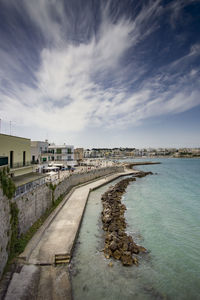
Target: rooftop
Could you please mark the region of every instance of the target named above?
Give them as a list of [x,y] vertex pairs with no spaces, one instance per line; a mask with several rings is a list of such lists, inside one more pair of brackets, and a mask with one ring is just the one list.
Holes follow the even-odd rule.
[[49,149],[62,148],[68,148],[69,147],[70,148],[75,146],[71,145],[67,145],[63,144],[65,145],[51,145],[48,147]]
[[17,187],[23,185],[27,183],[32,182],[36,180],[40,179],[47,176],[46,174],[32,173],[34,172],[22,175],[15,177],[13,177],[13,180],[16,186]]
[[16,136],[5,134],[0,133],[0,136],[4,136],[17,138],[22,139],[29,140],[31,139],[27,138]]

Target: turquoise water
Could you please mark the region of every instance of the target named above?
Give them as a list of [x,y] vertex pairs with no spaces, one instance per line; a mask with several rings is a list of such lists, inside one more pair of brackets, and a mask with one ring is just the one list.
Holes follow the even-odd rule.
[[[123,201],[127,207],[126,218],[128,225],[127,230],[133,237],[135,241],[148,249],[150,253],[139,256],[139,266],[123,267],[120,262],[112,260],[106,260],[101,251],[103,247],[103,235],[100,218],[102,208],[100,199],[101,195],[108,187],[103,187],[91,193],[76,246],[72,266],[72,285],[75,300],[84,299],[92,300],[109,299],[182,299],[200,299],[200,183],[200,159],[160,159],[161,165],[140,166],[140,170],[151,171],[158,174],[139,179],[128,186],[126,194],[124,194]],[[113,261],[113,267],[108,266],[109,261]]]

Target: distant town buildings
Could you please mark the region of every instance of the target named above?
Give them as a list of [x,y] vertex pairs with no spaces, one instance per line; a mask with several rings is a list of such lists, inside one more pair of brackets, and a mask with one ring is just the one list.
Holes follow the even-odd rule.
[[200,156],[200,148],[185,148],[181,149],[171,148],[145,148],[141,149],[131,148],[95,148],[91,149],[88,149],[84,150],[84,158],[98,158],[102,157],[107,158],[125,158],[129,157],[129,158],[154,157],[196,157]]
[[182,148],[178,149],[174,148],[149,148],[137,149],[132,147],[106,148],[96,148],[88,149],[78,148],[74,149],[74,146],[65,144],[61,145],[56,145],[47,141],[32,141],[27,138],[23,138],[4,134],[0,134],[0,168],[7,165],[10,169],[10,174],[15,177],[33,172],[33,166],[37,164],[40,165],[39,170],[42,170],[44,164],[60,164],[66,167],[72,167],[81,164],[84,159],[93,158],[117,159],[130,158],[139,158],[143,157],[147,158],[156,157],[173,157],[177,158],[184,157],[200,157],[200,148]]
[[84,149],[82,148],[78,148],[74,149],[74,160],[77,161],[78,165],[79,164],[83,161],[84,157]]
[[[46,182],[46,175],[45,170],[58,174],[60,176],[60,170],[70,170],[75,166],[87,163],[92,160],[97,159],[97,166],[107,165],[108,159],[112,160],[132,158],[151,158],[162,157],[189,158],[200,157],[200,148],[182,148],[178,149],[174,148],[147,148],[139,149],[126,147],[112,148],[94,148],[90,149],[76,148],[75,150],[73,145],[59,145],[51,144],[47,141],[31,141],[31,139],[14,136],[4,134],[0,134],[0,168],[9,167],[9,175],[12,176],[16,187],[15,198]],[[105,158],[105,165],[99,162]]]

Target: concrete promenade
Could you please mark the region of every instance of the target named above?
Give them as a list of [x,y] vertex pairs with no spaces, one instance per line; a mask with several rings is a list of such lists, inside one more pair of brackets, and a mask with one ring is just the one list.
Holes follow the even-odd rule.
[[27,246],[24,252],[20,256],[21,271],[18,273],[14,273],[5,298],[6,300],[17,299],[51,299],[56,300],[67,299],[71,299],[71,286],[67,267],[62,264],[69,263],[71,258],[76,239],[81,223],[87,201],[90,191],[108,183],[121,176],[133,174],[137,172],[129,169],[122,173],[118,173],[101,178],[94,181],[76,188],[62,201],[63,205],[49,217]]

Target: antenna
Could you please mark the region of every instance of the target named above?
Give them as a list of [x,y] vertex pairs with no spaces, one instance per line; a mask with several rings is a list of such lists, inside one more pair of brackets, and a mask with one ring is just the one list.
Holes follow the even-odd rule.
[[9,124],[10,122],[10,136],[11,134],[11,130],[12,122],[10,120]]
[[0,117],[0,134],[1,132],[1,121],[2,121]]

